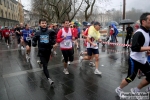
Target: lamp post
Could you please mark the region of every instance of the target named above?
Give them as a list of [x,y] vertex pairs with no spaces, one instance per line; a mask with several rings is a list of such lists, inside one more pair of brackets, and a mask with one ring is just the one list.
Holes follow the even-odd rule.
[[[126,4],[126,0],[123,0],[123,19],[125,19],[125,14]],[[123,32],[125,29],[125,25],[123,25]]]

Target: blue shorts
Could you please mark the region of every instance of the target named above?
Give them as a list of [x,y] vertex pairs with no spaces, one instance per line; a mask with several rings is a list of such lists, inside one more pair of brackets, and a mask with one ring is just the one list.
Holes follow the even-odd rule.
[[87,47],[87,52],[88,56],[92,56],[92,54],[99,54],[99,50],[98,49],[88,48]]

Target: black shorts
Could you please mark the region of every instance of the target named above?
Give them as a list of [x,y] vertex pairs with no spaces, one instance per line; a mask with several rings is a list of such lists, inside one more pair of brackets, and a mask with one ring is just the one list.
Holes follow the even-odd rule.
[[139,62],[138,62],[130,57],[129,60],[128,65],[129,63],[128,74],[126,78],[125,78],[127,82],[132,82],[135,78],[137,74],[139,68],[141,70],[142,72],[143,73],[144,73],[146,77],[146,79],[149,83],[150,81],[150,66],[148,62],[147,62],[144,64],[143,64]]
[[87,49],[88,56],[92,56],[92,54],[99,54],[99,50],[98,49],[88,48]]
[[78,33],[78,38],[80,38],[80,33]]
[[74,59],[74,52],[73,48],[69,50],[61,50],[64,58],[66,64],[69,60],[70,61],[72,62]]
[[30,48],[31,46],[31,40],[29,41],[24,41],[26,46],[27,44]]

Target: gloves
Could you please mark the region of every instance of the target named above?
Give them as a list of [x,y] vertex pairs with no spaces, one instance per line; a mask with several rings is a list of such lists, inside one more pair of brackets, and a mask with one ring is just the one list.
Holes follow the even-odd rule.
[[33,41],[32,42],[32,46],[35,47],[36,47],[37,43]]

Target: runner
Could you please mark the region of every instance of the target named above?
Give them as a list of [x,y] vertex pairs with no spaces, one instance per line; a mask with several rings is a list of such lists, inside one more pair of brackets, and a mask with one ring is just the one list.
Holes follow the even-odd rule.
[[47,68],[51,52],[51,50],[53,46],[55,43],[55,35],[56,33],[52,30],[48,30],[47,23],[46,19],[41,19],[39,20],[40,30],[36,32],[34,38],[33,36],[32,45],[35,47],[37,44],[37,40],[38,42],[38,52],[41,62],[41,63],[43,66],[43,71],[51,86],[52,85],[53,85],[54,82],[50,79],[49,73]]
[[9,49],[10,39],[10,31],[6,25],[5,28],[3,31],[3,36],[5,39],[5,41]]
[[[87,27],[84,32],[84,29],[82,35],[84,39],[84,46],[87,47],[87,41],[88,33],[89,28],[92,24],[92,27],[94,25],[94,21],[92,21],[90,25],[90,23],[87,24]],[[94,55],[93,54],[91,59],[90,60],[89,66],[90,65],[91,66],[95,66],[95,62],[94,64],[93,59]],[[85,51],[81,51],[79,55],[80,56],[88,55],[87,54],[87,48],[86,49]]]
[[76,46],[77,50],[79,48],[78,39],[78,30],[76,24],[74,24],[72,28],[73,31],[75,36],[75,40],[73,41]]
[[96,70],[95,68],[94,74],[99,74],[100,76],[101,72],[98,70],[99,62],[99,52],[97,42],[101,42],[100,37],[100,32],[99,34],[100,26],[101,26],[99,22],[94,22],[94,25],[90,27],[88,31],[87,44],[87,50],[88,56],[82,57],[81,55],[79,58],[79,62],[82,62],[82,60],[88,60],[92,59],[92,53],[94,55],[95,59],[95,64]]
[[30,58],[31,44],[31,39],[33,31],[29,29],[29,25],[27,23],[25,26],[25,29],[22,30],[22,35],[24,36],[21,37],[22,41],[23,44],[24,42],[26,49],[26,59],[28,63]]
[[19,25],[16,25],[16,27],[14,31],[15,31],[17,40],[18,46],[19,49],[20,47],[20,40],[21,42],[20,38],[21,40],[21,35]]
[[[23,23],[20,23],[20,28],[19,26],[21,36],[22,36],[22,32],[25,28],[23,25]],[[21,49],[24,50],[25,44],[23,39],[21,39]]]
[[149,33],[150,25],[150,13],[143,13],[140,18],[141,27],[134,33],[132,41],[131,51],[129,59],[129,63],[128,74],[126,78],[122,80],[122,81],[119,87],[118,86],[115,90],[119,97],[120,96],[122,98],[126,98],[120,94],[124,92],[123,91],[122,89],[135,79],[135,78],[137,74],[139,68],[144,74],[145,74],[146,78],[142,79],[141,83],[136,87],[135,88],[131,88],[131,92],[134,94],[139,92],[143,87],[147,86],[150,82],[150,66],[148,62],[147,63],[147,58],[146,54],[150,55],[148,54],[150,54],[149,50],[150,52],[150,37]]
[[[59,30],[58,25],[57,23],[54,23],[52,28],[55,32],[56,34],[56,38],[57,36],[57,34]],[[56,48],[58,45],[58,44],[57,42],[54,46],[53,44],[53,49],[52,50],[55,55],[57,55]]]
[[57,42],[60,43],[60,47],[64,58],[65,63],[64,61],[64,71],[62,71],[66,74],[69,74],[67,67],[68,60],[69,61],[73,61],[73,51],[72,44],[72,40],[74,40],[74,34],[70,27],[69,26],[69,21],[66,20],[64,23],[63,27],[64,26],[61,30],[60,29],[57,35]]

